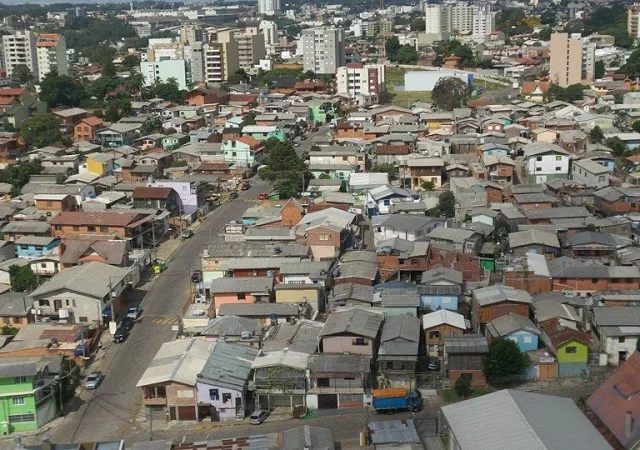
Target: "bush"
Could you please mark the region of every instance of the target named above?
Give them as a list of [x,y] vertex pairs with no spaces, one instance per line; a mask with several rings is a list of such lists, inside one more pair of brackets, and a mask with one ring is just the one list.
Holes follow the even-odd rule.
[[471,388],[471,383],[469,379],[465,377],[459,377],[455,383],[454,388],[458,397],[465,398],[470,397],[474,390]]

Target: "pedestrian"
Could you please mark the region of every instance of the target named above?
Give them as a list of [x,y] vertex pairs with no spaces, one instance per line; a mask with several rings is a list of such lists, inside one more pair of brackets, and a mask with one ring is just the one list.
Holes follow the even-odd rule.
[[100,340],[98,343],[98,350],[101,350],[102,348],[102,343]]

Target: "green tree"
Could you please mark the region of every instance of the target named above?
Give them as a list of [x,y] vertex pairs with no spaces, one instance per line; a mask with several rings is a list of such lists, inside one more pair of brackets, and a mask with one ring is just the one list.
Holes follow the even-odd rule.
[[463,107],[466,103],[470,96],[470,91],[467,83],[456,77],[443,77],[438,80],[432,92],[432,100],[434,105],[439,108],[448,111],[458,108]]
[[449,218],[455,216],[455,196],[451,191],[447,190],[440,194],[438,201],[438,208],[439,214]]
[[53,70],[47,74],[40,83],[41,92],[40,93],[40,100],[44,101],[51,108],[59,106],[73,107],[78,106],[83,99],[86,98],[86,92],[83,85],[69,76],[63,75],[58,75],[57,71]]
[[613,136],[605,140],[604,144],[611,149],[614,156],[623,156],[627,150],[627,146],[624,141],[623,141],[617,136]]
[[494,230],[494,234],[496,241],[500,241],[500,239],[505,238],[511,231],[511,227],[508,221],[501,216],[496,220],[496,224]]
[[180,90],[176,78],[170,78],[163,82],[157,82],[150,88],[154,96],[168,100],[173,102],[183,104],[186,97],[186,91]]
[[108,60],[102,65],[102,69],[101,72],[102,76],[109,77],[116,77],[116,72],[117,74],[116,68],[112,60]]
[[89,84],[87,91],[88,95],[96,98],[100,102],[104,101],[105,98],[108,94],[116,89],[118,85],[118,80],[114,77],[108,77],[104,75]]
[[386,57],[391,61],[395,61],[397,52],[400,50],[401,46],[399,40],[397,36],[392,36],[385,41],[385,49]]
[[43,113],[33,115],[24,121],[19,132],[20,136],[24,139],[27,146],[37,148],[47,146],[59,141],[61,139],[60,126],[57,118],[53,114]]
[[471,387],[471,381],[466,377],[459,377],[456,381],[454,385],[454,389],[458,397],[463,398],[467,398],[471,396],[474,390]]
[[598,143],[602,143],[604,139],[604,135],[601,129],[598,125],[594,126],[589,132],[589,139],[592,144]]
[[542,24],[549,25],[553,25],[556,21],[556,12],[552,10],[546,10],[541,14],[540,19]]
[[596,79],[600,79],[604,76],[606,72],[606,68],[604,63],[602,60],[598,60],[595,62],[594,71],[594,76]]
[[484,373],[488,383],[494,386],[507,385],[518,380],[524,370],[530,366],[528,355],[521,351],[516,342],[510,339],[500,338],[492,341],[489,347],[489,353],[486,360]]
[[640,48],[633,51],[622,68],[621,67],[621,72],[625,74],[628,77],[634,79],[640,76]]
[[580,100],[584,97],[584,92],[585,87],[581,84],[574,84],[564,88],[558,85],[559,84],[552,83],[549,87],[547,94],[548,100],[558,100],[567,102],[571,103]]
[[543,41],[550,41],[552,30],[550,27],[546,27],[542,29],[541,29],[538,35],[538,38]]
[[460,57],[460,64],[464,66],[471,66],[475,63],[474,52],[470,46],[456,39],[451,40],[447,40],[440,43],[436,49],[436,53],[440,60],[440,66],[444,60],[444,58],[453,55]]
[[411,22],[410,29],[412,31],[424,32],[426,28],[426,23],[424,18],[417,18]]
[[122,117],[124,117],[131,116],[132,112],[132,104],[129,98],[120,98],[118,101],[118,107],[120,110]]
[[32,292],[38,285],[38,278],[29,265],[21,266],[13,265],[9,267],[9,272],[12,289],[17,292]]
[[28,67],[24,64],[20,64],[15,66],[12,72],[11,81],[13,85],[22,85],[31,82],[34,78],[32,73]]
[[258,112],[254,111],[248,111],[245,116],[243,120],[243,125],[247,126],[248,125],[256,125],[255,118]]
[[435,183],[431,181],[423,181],[421,185],[422,189],[426,191],[433,191],[435,188]]
[[640,121],[636,121],[632,123],[632,128],[635,132],[639,132],[640,134]]
[[107,107],[104,112],[104,119],[108,122],[116,122],[121,118],[117,103],[117,101],[113,100],[108,103]]
[[38,159],[34,162],[28,161],[10,165],[0,172],[0,181],[11,184],[12,186],[11,195],[14,196],[20,195],[20,191],[24,185],[28,183],[31,175],[36,175],[41,173],[42,167]]
[[297,154],[291,142],[288,141],[282,142],[269,146],[267,141],[268,154],[266,160],[266,166],[259,171],[259,175],[261,179],[272,182],[274,186],[279,192],[282,198],[289,198],[294,196],[306,189],[306,185],[312,176],[306,165]]
[[128,55],[123,58],[122,62],[122,66],[128,69],[132,69],[140,66],[140,59],[138,56],[134,55]]
[[416,64],[419,55],[415,47],[409,44],[405,44],[400,48],[396,54],[396,62],[400,64],[412,65]]
[[371,168],[370,172],[377,173],[387,173],[390,180],[397,179],[399,171],[398,167],[392,164],[388,163],[375,163]]

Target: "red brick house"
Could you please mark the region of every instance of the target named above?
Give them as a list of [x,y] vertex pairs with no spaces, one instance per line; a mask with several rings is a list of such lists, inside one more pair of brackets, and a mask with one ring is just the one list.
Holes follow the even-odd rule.
[[500,284],[497,284],[474,290],[472,294],[472,322],[475,332],[484,333],[486,324],[495,319],[511,313],[523,316],[529,318],[530,314],[530,306],[533,302],[531,295],[526,291],[521,290]]

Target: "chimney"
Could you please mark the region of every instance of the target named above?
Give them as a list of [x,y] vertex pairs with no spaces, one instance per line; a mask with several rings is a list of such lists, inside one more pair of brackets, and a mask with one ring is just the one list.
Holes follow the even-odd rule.
[[625,414],[625,437],[627,438],[631,437],[633,429],[633,424],[634,420],[632,416],[632,412],[630,411],[626,411]]

